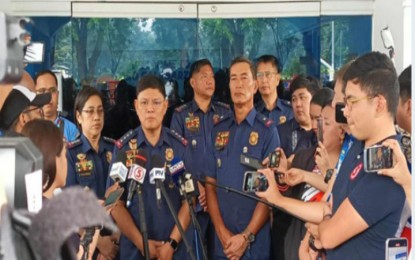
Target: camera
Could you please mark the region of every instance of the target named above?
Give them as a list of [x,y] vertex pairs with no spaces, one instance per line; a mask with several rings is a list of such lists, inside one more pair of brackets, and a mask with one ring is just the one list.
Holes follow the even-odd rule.
[[247,171],[244,175],[243,185],[242,190],[245,192],[254,192],[265,191],[268,187],[268,182],[266,178],[263,174],[257,172],[251,171]]
[[274,151],[270,153],[269,158],[269,163],[268,168],[278,168],[280,163],[280,155],[281,157],[280,151]]
[[392,168],[393,166],[393,151],[388,147],[379,145],[375,145],[364,150],[364,170],[367,172],[376,172],[382,169]]

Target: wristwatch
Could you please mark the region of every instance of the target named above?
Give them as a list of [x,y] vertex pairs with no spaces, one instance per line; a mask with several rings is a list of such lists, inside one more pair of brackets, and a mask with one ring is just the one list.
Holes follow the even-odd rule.
[[325,183],[328,183],[332,177],[334,173],[334,169],[328,169],[326,172],[324,180]]
[[249,230],[245,230],[243,233],[243,237],[246,238],[244,239],[250,243],[254,242],[255,240],[255,235],[251,232]]
[[175,251],[176,251],[178,247],[178,243],[175,239],[171,238],[170,238],[168,242],[173,249]]

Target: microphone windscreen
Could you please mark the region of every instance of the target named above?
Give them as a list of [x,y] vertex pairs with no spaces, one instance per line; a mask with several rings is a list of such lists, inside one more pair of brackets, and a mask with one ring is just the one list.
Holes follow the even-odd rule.
[[42,208],[32,220],[32,223],[29,229],[28,236],[32,246],[42,259],[58,259],[63,244],[71,235],[78,232],[82,228],[97,226],[104,226],[113,232],[117,231],[117,227],[111,219],[103,207],[98,203],[98,199],[93,192],[84,190],[83,188],[74,186],[63,190],[63,192],[45,203]]
[[141,167],[146,168],[147,160],[147,153],[143,150],[141,149],[140,148],[135,156],[135,160],[136,164],[140,165]]
[[152,168],[164,168],[164,161],[162,157],[160,155],[156,154],[154,156],[153,154],[151,158]]
[[182,160],[177,157],[174,157],[169,168],[169,170],[171,174],[172,179],[176,186],[180,186],[179,181],[181,176],[184,174],[185,170],[184,164]]

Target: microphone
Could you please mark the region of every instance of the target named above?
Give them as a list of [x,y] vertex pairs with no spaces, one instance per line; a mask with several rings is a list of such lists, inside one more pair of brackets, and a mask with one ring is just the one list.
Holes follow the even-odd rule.
[[150,184],[156,184],[156,192],[157,204],[159,208],[161,204],[161,192],[160,187],[165,179],[165,168],[163,160],[160,155],[154,155],[151,157],[151,161],[154,167],[153,168],[150,172]]
[[129,173],[128,178],[130,181],[128,189],[128,192],[126,204],[127,208],[131,206],[132,199],[135,191],[136,191],[138,185],[141,185],[144,181],[146,173],[146,168],[145,168],[147,161],[147,156],[144,150],[138,150],[137,154],[134,156],[132,165],[131,165]]
[[169,168],[170,173],[173,181],[176,186],[180,189],[180,193],[183,194],[183,192],[190,195],[194,196],[198,196],[198,192],[195,187],[194,182],[190,173],[185,173],[186,171],[183,161],[177,157],[174,157]]
[[118,153],[116,158],[114,162],[111,167],[109,175],[113,181],[120,183],[121,183],[125,182],[127,175],[128,170],[124,163],[126,160],[126,154],[123,152],[119,152],[121,153]]

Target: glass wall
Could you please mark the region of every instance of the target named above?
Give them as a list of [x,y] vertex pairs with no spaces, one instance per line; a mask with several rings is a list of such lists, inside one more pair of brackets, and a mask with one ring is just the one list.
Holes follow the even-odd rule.
[[231,60],[236,56],[243,55],[253,60],[264,54],[272,54],[278,57],[283,68],[282,77],[288,81],[294,76],[301,73],[318,77],[324,82],[331,80],[336,69],[349,60],[371,50],[371,32],[372,20],[371,16],[317,16],[311,17],[223,19],[127,18],[75,18],[35,17],[32,29],[32,41],[42,41],[46,43],[45,63],[36,65],[29,65],[28,70],[33,74],[42,69],[51,69],[62,72],[64,78],[74,78],[75,89],[68,92],[73,94],[83,85],[91,85],[100,87],[108,98],[110,106],[114,101],[114,88],[120,80],[124,79],[132,86],[141,76],[150,73],[162,75],[168,82],[174,82],[175,87],[168,90],[179,103],[192,97],[186,87],[186,80],[191,62],[197,59],[206,57],[210,59],[216,71],[219,87],[227,88],[227,69]]

